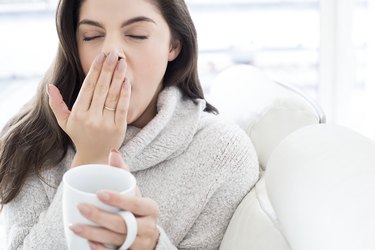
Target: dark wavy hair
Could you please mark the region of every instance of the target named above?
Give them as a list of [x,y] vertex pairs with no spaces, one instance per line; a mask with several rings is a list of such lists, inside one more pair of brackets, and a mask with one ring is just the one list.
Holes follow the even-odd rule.
[[[39,85],[37,93],[29,103],[22,108],[20,112],[7,123],[0,135],[0,203],[1,207],[14,199],[19,193],[28,176],[36,173],[43,180],[40,173],[47,168],[57,165],[65,157],[68,147],[72,143],[69,137],[58,125],[48,103],[48,97],[45,90],[49,83],[55,84],[59,89],[70,110],[76,99],[85,76],[80,62],[76,40],[76,33],[80,7],[83,1],[75,0],[60,0],[56,14],[56,26],[59,39],[59,44],[55,60],[43,78]],[[173,39],[179,40],[181,44],[181,51],[177,58],[168,64],[163,82],[163,87],[175,85],[180,89],[185,97],[193,100],[198,99],[205,99],[199,79],[197,68],[197,37],[195,28],[184,0],[150,0],[159,10],[169,26]],[[218,114],[217,109],[208,103],[204,111]]]

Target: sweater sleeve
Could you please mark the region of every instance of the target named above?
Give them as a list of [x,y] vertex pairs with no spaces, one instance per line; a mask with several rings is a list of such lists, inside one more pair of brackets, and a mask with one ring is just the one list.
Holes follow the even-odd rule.
[[214,249],[219,249],[223,237],[231,218],[239,204],[247,193],[252,189],[259,177],[259,166],[255,150],[251,142],[248,137],[237,134],[228,138],[224,138],[228,143],[222,150],[218,150],[219,154],[216,158],[216,166],[218,170],[215,176],[216,180],[212,185],[211,191],[207,195],[206,203],[192,227],[182,241],[178,245],[178,249],[203,249],[207,250]]
[[7,250],[23,249],[26,250],[36,249],[40,250],[63,249],[67,249],[64,234],[62,214],[62,183],[60,184],[52,201],[50,202],[44,187],[40,179],[36,176],[30,176],[27,180],[21,191],[17,197],[9,203],[4,206],[4,211],[5,227],[7,238]]
[[156,245],[156,250],[177,250],[176,246],[174,246],[163,229],[159,226],[157,227],[158,229],[160,234],[157,246]]

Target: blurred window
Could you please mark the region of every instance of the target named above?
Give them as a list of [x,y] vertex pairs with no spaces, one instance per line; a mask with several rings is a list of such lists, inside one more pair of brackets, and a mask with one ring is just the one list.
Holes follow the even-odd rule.
[[283,82],[293,84],[308,92],[315,97],[318,83],[318,67],[320,30],[319,13],[319,0],[296,0],[292,1],[272,0],[238,0],[234,1],[226,0],[217,1],[213,0],[202,1],[198,0],[188,0],[187,2],[197,28],[200,52],[200,71],[205,89],[209,90],[210,80],[220,71],[231,64],[242,63],[254,65],[260,68],[273,78]]
[[[199,71],[204,89],[208,92],[216,74],[228,66],[239,63],[251,64],[266,72],[272,79],[294,85],[321,103],[331,121],[366,131],[366,135],[375,134],[375,104],[370,101],[375,99],[375,91],[370,82],[375,82],[375,76],[370,69],[371,65],[375,66],[375,49],[373,32],[369,25],[369,18],[375,14],[369,0],[194,0],[186,0],[197,29],[199,46]],[[0,127],[35,93],[36,85],[54,58],[58,41],[55,29],[54,15],[57,0],[0,0],[0,28],[2,35],[0,50]],[[350,16],[341,17],[340,12]],[[369,14],[372,8],[373,15]],[[339,26],[342,20],[344,25]]]

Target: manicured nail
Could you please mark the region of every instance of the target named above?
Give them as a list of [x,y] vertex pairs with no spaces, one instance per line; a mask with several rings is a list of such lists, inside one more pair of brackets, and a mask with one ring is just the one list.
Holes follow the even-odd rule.
[[78,207],[78,208],[80,211],[82,213],[86,215],[89,215],[91,212],[91,208],[87,205],[83,204],[79,204]]
[[115,63],[118,58],[118,55],[116,53],[112,52],[111,52],[107,58],[109,64],[111,64]]
[[130,80],[126,77],[122,85],[122,86],[126,92],[127,88],[131,89],[132,88],[132,84]]
[[117,70],[120,72],[124,71],[125,69],[125,63],[124,59],[120,59],[120,60],[117,66]]
[[98,245],[90,241],[89,240],[89,244],[90,248],[94,250],[98,248],[97,247]]
[[97,58],[98,59],[96,59],[98,64],[102,64],[104,62],[105,58],[105,54],[104,53],[100,53]]
[[83,230],[82,226],[78,225],[73,225],[69,227],[74,233],[79,233],[83,231]]
[[119,153],[119,151],[117,149],[113,148],[111,150],[112,153]]
[[104,191],[101,191],[97,192],[97,194],[98,198],[104,201],[108,201],[110,198],[110,197],[109,193],[108,193]]
[[50,96],[50,92],[51,84],[48,84],[46,87],[46,92],[48,96]]

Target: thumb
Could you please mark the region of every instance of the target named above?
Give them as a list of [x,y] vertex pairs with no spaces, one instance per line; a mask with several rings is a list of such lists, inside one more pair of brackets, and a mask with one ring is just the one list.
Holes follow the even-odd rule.
[[[112,165],[110,166],[121,168],[126,170],[129,171],[129,167],[128,166],[124,161],[122,157],[119,152],[115,149],[112,149],[109,155],[109,165]],[[139,197],[142,197],[142,194],[138,186],[136,186],[135,195]]]
[[124,169],[129,171],[129,167],[128,166],[124,161],[122,157],[119,152],[115,149],[112,149],[109,155],[108,162],[109,160],[109,165],[120,168]]
[[65,131],[66,126],[70,113],[70,112],[60,93],[59,89],[54,85],[52,84],[48,84],[47,88],[47,92],[49,99],[49,105],[55,116],[60,127]]

